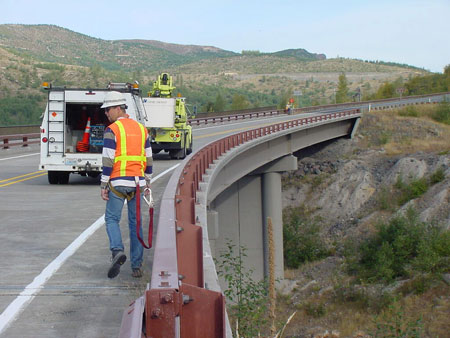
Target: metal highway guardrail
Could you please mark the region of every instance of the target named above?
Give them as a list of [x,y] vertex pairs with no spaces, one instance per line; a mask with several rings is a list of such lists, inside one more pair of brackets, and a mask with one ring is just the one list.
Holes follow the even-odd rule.
[[29,144],[33,144],[40,143],[39,139],[40,135],[39,133],[32,133],[28,134],[20,134],[6,135],[0,136],[0,142],[1,146],[3,149],[7,149],[12,146],[21,146],[25,147],[29,145]]
[[360,109],[296,119],[234,134],[213,142],[202,148],[183,162],[172,175],[163,195],[160,207],[157,236],[153,261],[151,284],[144,295],[132,303],[123,315],[120,337],[135,338],[141,337],[143,332],[148,337],[194,337],[198,338],[217,337],[226,337],[225,312],[225,301],[222,293],[205,289],[203,242],[203,229],[198,223],[198,216],[195,211],[197,192],[207,169],[221,156],[231,149],[252,140],[281,131],[319,122],[338,119],[348,116],[360,115]]

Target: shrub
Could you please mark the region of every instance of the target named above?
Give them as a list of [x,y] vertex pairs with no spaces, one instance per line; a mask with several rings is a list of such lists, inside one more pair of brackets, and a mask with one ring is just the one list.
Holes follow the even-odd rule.
[[369,282],[382,281],[389,282],[398,277],[404,277],[409,275],[411,269],[420,271],[429,272],[447,271],[449,268],[445,261],[445,257],[450,256],[450,233],[436,226],[426,224],[418,221],[417,215],[412,209],[408,209],[406,216],[399,216],[394,218],[387,224],[382,223],[378,227],[378,232],[361,244],[359,248],[359,256],[358,265],[351,265],[361,278]]
[[412,199],[416,198],[424,194],[428,189],[428,183],[427,179],[423,177],[423,178],[414,179],[407,185],[402,189],[402,195],[400,199],[400,204],[403,204],[407,202]]
[[246,270],[243,265],[243,260],[246,256],[246,248],[239,246],[239,253],[235,254],[235,246],[229,241],[227,245],[228,250],[220,255],[220,260],[216,263],[218,275],[225,280],[227,284],[227,289],[223,292],[232,305],[230,307],[230,312],[231,320],[238,323],[239,333],[240,337],[256,337],[260,332],[263,325],[267,323],[268,299],[268,291],[267,282],[264,280],[257,282],[252,279],[253,270]]
[[430,178],[430,182],[431,184],[435,184],[441,182],[445,179],[445,172],[443,167],[440,167],[432,174]]
[[393,208],[396,204],[395,197],[392,193],[389,188],[384,186],[385,187],[382,187],[378,196],[377,197],[377,203],[380,210],[393,210]]
[[344,283],[337,281],[334,286],[333,297],[335,301],[343,304],[348,303],[352,303],[352,305],[362,309],[368,310],[370,309],[375,312],[379,312],[387,307],[395,301],[395,297],[391,293],[380,290],[370,290],[365,286],[357,285],[348,281]]
[[419,112],[417,110],[414,106],[409,106],[407,107],[402,109],[397,113],[401,116],[406,117],[417,117],[419,116]]
[[382,132],[379,136],[379,137],[378,141],[379,145],[383,145],[387,144],[390,140],[391,138],[391,134],[388,132]]
[[422,319],[407,321],[399,304],[395,304],[390,306],[388,310],[383,312],[380,316],[376,316],[374,320],[377,329],[370,335],[371,337],[390,338],[418,338],[422,337],[423,327]]
[[438,107],[431,117],[436,121],[442,123],[446,124],[450,124],[450,103],[446,102],[442,102],[444,103],[440,103]]
[[408,183],[406,183],[402,180],[401,176],[399,176],[394,186],[398,191],[400,196],[398,198],[398,205],[402,205],[407,202],[422,195],[427,191],[429,186],[428,181],[425,177],[420,178],[416,178],[412,180]]
[[314,221],[307,219],[304,214],[306,212],[301,208],[286,208],[284,212],[283,231],[284,261],[287,267],[292,268],[298,268],[302,263],[314,261],[325,257],[329,254],[327,248],[319,233],[320,227]]
[[304,305],[304,309],[306,313],[307,314],[312,317],[317,318],[319,318],[325,316],[327,311],[326,312],[326,308],[324,304],[320,302],[309,302]]

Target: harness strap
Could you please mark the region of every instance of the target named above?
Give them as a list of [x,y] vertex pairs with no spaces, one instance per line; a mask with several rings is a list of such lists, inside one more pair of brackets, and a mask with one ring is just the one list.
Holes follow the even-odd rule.
[[121,192],[114,188],[110,182],[108,184],[109,189],[116,195],[121,198],[126,198],[128,202],[129,201],[134,198],[135,194],[136,196],[136,191],[132,191],[126,194]]
[[141,217],[140,212],[140,192],[139,177],[135,177],[136,185],[136,193],[138,197],[136,199],[136,224],[137,236],[139,241],[144,248],[149,249],[152,247],[152,243],[153,223],[153,218],[152,209],[150,209],[150,220],[148,236],[148,246],[140,236]]

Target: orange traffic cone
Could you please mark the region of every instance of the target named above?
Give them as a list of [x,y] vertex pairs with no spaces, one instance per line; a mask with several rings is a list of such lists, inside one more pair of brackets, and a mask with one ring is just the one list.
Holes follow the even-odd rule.
[[83,137],[82,141],[79,141],[77,144],[76,148],[78,152],[88,152],[89,150],[89,146],[90,128],[90,117],[88,117],[87,123]]

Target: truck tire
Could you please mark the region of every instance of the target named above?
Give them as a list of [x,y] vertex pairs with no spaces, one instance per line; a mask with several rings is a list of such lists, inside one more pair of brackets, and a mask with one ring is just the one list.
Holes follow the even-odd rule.
[[65,172],[59,171],[48,171],[48,182],[51,184],[68,184],[70,172],[63,171]]
[[193,146],[192,142],[193,144],[192,140],[189,146],[186,150],[186,155],[188,155],[192,153],[192,146]]
[[69,180],[69,178],[70,172],[69,172],[63,171],[65,172],[59,172],[59,176],[58,183],[61,184],[68,184]]
[[183,149],[175,150],[169,150],[169,154],[171,159],[184,159],[186,156],[186,148],[181,148]]
[[58,184],[59,180],[59,172],[55,171],[48,171],[48,180],[49,184]]

